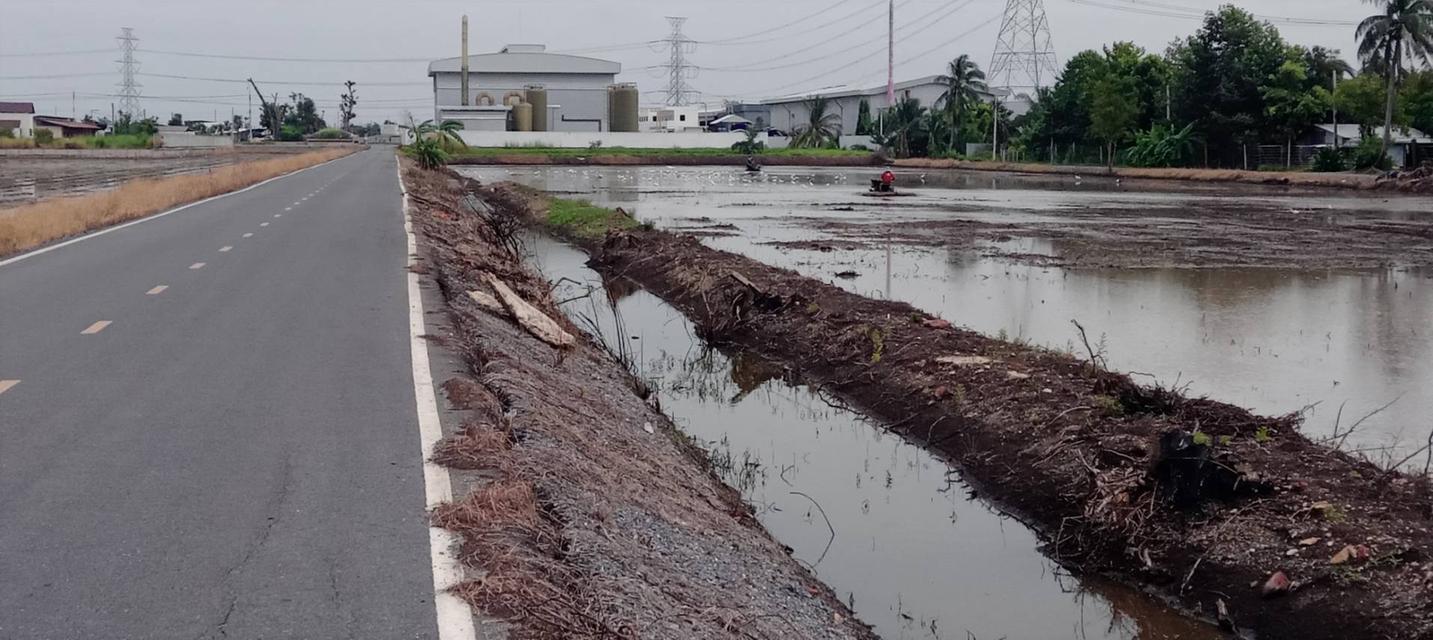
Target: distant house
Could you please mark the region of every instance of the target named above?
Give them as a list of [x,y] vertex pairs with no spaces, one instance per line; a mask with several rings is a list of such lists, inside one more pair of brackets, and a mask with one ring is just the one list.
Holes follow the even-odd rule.
[[31,102],[0,102],[0,130],[10,131],[12,136],[23,138],[33,137],[35,107]]
[[78,121],[59,117],[35,115],[33,120],[35,129],[43,129],[51,131],[56,138],[67,138],[93,136],[104,127],[94,122]]
[[[828,99],[827,113],[836,115],[839,119],[838,130],[843,135],[850,135],[856,132],[860,103],[866,100],[873,116],[891,106],[886,100],[887,86],[883,84],[873,87],[837,86],[761,101],[769,110],[768,126],[789,132],[807,125],[810,117],[805,103],[814,96]],[[915,99],[925,108],[936,107],[948,87],[939,81],[939,76],[934,75],[897,83],[894,87],[896,100]],[[1010,95],[1004,88],[977,92],[981,101],[989,103],[999,101],[1001,105],[1017,116],[1029,111],[1030,99],[1023,95]],[[738,113],[749,119],[755,119],[744,113]]]
[[[1394,165],[1400,167],[1410,165],[1409,160],[1418,156],[1427,157],[1428,149],[1433,143],[1433,138],[1420,130],[1409,127],[1395,127],[1392,133],[1388,154]],[[1355,124],[1318,124],[1299,141],[1301,145],[1349,148],[1358,146],[1363,137],[1362,126]],[[1369,136],[1382,140],[1384,130],[1383,126],[1369,127]]]

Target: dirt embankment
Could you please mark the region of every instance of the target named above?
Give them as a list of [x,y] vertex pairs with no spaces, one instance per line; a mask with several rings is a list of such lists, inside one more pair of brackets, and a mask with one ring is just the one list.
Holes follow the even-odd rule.
[[[451,165],[562,165],[609,166],[745,166],[748,157],[740,154],[721,155],[621,155],[596,152],[591,156],[549,155],[526,153],[484,155],[459,155],[450,160]],[[859,167],[879,166],[884,163],[873,154],[860,156],[759,156],[758,161],[764,166]]]
[[919,158],[895,160],[896,166],[905,168],[952,169],[1037,174],[1050,174],[1094,176],[1098,175],[1128,178],[1218,183],[1232,183],[1351,189],[1396,188],[1379,186],[1376,175],[1365,174],[1246,171],[1229,169],[1168,168],[1150,168],[1116,167],[1112,171],[1104,167],[959,160]]
[[[684,311],[710,342],[740,348],[786,366],[805,381],[820,384],[888,422],[889,428],[958,462],[975,488],[1040,531],[1052,556],[1074,568],[1106,573],[1178,602],[1201,616],[1272,639],[1433,638],[1433,504],[1426,479],[1391,472],[1317,444],[1299,434],[1297,417],[1264,418],[1230,405],[1138,385],[1125,375],[1105,372],[1068,355],[988,338],[934,318],[904,303],[871,300],[793,273],[703,246],[696,239],[663,232],[641,230],[609,234],[602,243],[587,243],[595,264],[611,277],[632,279]],[[513,215],[532,217],[531,205],[518,203]]]
[[[435,459],[475,485],[471,495],[434,511],[434,521],[463,536],[462,560],[484,576],[462,584],[456,591],[481,612],[507,621],[514,638],[871,638],[871,632],[758,525],[739,495],[721,483],[705,464],[705,454],[688,442],[663,414],[641,398],[645,388],[598,345],[592,343],[555,308],[548,283],[522,264],[511,241],[517,221],[487,214],[485,206],[464,200],[469,192],[502,206],[504,198],[452,174],[418,171],[404,161],[404,179],[413,199],[412,217],[422,243],[420,266],[437,276],[458,334],[448,340],[465,358],[472,371],[444,384],[451,402],[470,411],[463,432],[442,444]],[[474,291],[503,298],[486,275],[491,274],[577,341],[572,347],[555,348],[517,324],[493,298],[469,296]]]

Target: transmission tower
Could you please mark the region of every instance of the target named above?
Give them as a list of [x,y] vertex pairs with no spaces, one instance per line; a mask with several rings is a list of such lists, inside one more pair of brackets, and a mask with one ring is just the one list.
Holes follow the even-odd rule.
[[699,92],[692,88],[686,81],[696,76],[697,68],[687,62],[686,55],[695,51],[696,42],[686,37],[682,30],[687,18],[683,17],[667,17],[672,31],[668,39],[661,41],[669,49],[670,59],[665,68],[669,78],[665,101],[668,106],[679,106],[688,104]]
[[137,81],[136,77],[140,63],[136,60],[134,55],[139,39],[135,37],[133,28],[124,27],[121,34],[118,38],[121,58],[116,61],[120,66],[121,79],[118,88],[120,110],[128,113],[135,118],[140,118],[140,102],[142,85]]
[[1049,25],[1042,0],[1007,0],[990,67],[989,83],[991,87],[1010,90],[1013,94],[1022,90],[1030,93],[1053,82],[1058,74]]

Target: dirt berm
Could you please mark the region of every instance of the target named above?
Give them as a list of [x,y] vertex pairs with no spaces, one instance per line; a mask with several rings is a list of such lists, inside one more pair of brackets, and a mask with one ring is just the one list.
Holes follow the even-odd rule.
[[554,307],[548,283],[523,264],[511,240],[518,227],[489,213],[478,199],[492,197],[452,174],[417,170],[405,160],[403,174],[421,247],[417,269],[433,274],[446,297],[455,335],[434,337],[463,355],[471,371],[443,384],[451,403],[469,412],[463,430],[440,445],[435,459],[473,487],[467,497],[434,510],[433,521],[462,535],[462,558],[476,577],[455,590],[481,613],[505,621],[511,638],[872,638],[871,632],[756,522],[738,494],[721,483],[706,464],[705,454],[682,437],[670,420],[638,395],[642,385],[602,348],[589,340]]
[[[1426,478],[1391,472],[1315,443],[1299,433],[1297,416],[1261,417],[1234,406],[1139,384],[1069,355],[985,337],[936,319],[904,303],[869,299],[800,275],[704,246],[697,239],[660,231],[632,229],[584,243],[608,278],[630,278],[681,309],[712,344],[733,346],[783,364],[802,381],[823,386],[886,422],[891,429],[954,460],[978,493],[1031,525],[1044,539],[1048,553],[1072,569],[1104,573],[1176,602],[1192,613],[1264,639],[1433,638],[1432,505]],[[498,203],[515,216],[541,220],[544,200],[508,186]]]

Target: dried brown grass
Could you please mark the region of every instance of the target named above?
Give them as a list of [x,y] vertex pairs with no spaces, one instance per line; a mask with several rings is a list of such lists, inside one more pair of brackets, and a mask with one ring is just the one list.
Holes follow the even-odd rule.
[[0,211],[0,256],[19,252],[70,236],[147,216],[178,206],[244,188],[271,178],[329,161],[353,152],[352,148],[322,150],[292,156],[253,161],[216,168],[209,173],[133,180],[111,191],[89,195],[53,198]]
[[510,433],[488,424],[474,424],[469,424],[458,433],[445,439],[436,446],[432,459],[433,462],[446,467],[463,470],[491,470],[500,469],[505,461],[504,455],[512,448],[512,438]]

